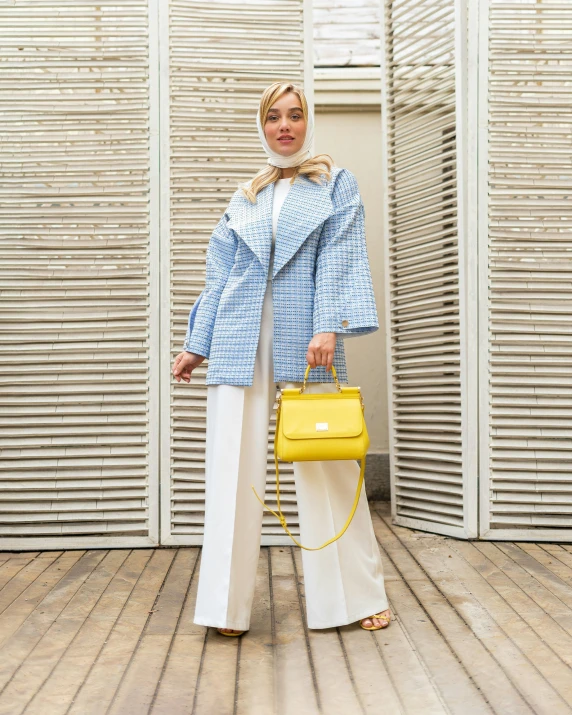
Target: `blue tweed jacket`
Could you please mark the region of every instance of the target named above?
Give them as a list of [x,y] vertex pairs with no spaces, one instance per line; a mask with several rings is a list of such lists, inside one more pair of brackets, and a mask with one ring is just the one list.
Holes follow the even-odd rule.
[[[290,188],[279,215],[272,278],[274,325],[273,361],[275,382],[302,382],[307,365],[306,354],[309,342],[316,333],[334,331],[337,335],[334,362],[339,381],[348,382],[343,338],[370,333],[379,327],[365,238],[363,205],[355,177],[349,170],[335,167],[329,181],[320,185],[300,175]],[[251,204],[240,189],[236,191],[212,235],[206,254],[206,285],[191,310],[183,349],[208,357],[207,384],[252,385],[263,301],[267,283],[272,237],[272,211],[274,183],[258,192],[256,204]],[[333,382],[332,374],[322,366],[310,370],[309,382]]]

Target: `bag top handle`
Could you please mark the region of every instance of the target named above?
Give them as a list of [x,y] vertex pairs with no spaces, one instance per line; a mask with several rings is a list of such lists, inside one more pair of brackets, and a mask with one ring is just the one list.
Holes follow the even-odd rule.
[[[303,385],[299,390],[300,394],[304,392],[306,388],[307,379],[311,368],[311,365],[308,363],[305,373]],[[331,368],[335,383],[337,387],[337,392],[342,392],[342,389],[337,377],[337,374],[334,365],[332,364]]]

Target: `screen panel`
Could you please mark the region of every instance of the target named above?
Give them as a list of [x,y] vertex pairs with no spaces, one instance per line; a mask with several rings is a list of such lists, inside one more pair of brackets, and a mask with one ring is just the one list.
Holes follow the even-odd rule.
[[0,381],[0,532],[4,549],[139,545],[157,543],[157,448],[149,418],[153,396],[150,332],[152,293],[154,286],[151,225],[156,203],[150,174],[153,145],[151,122],[149,14],[146,2],[59,3],[43,1],[0,5],[1,66],[0,125],[0,351],[2,370]]
[[[167,298],[170,314],[163,317],[170,325],[171,362],[182,349],[190,308],[204,287],[206,251],[211,234],[238,185],[253,176],[267,162],[257,134],[255,118],[261,92],[270,84],[281,79],[305,84],[311,100],[311,73],[308,61],[310,49],[303,0],[287,0],[283,3],[181,0],[171,1],[164,32],[168,33],[168,85],[163,77],[163,105],[168,107],[169,121],[168,147],[164,147],[169,169],[162,176],[164,191],[169,196],[170,270],[168,278],[170,286]],[[201,543],[204,524],[206,409],[206,362],[193,372],[191,383],[173,381],[164,389],[169,391],[170,410],[163,413],[170,432],[163,435],[164,453],[162,491],[162,539],[164,543]],[[292,466],[281,464],[282,504],[293,533],[299,532]],[[263,519],[263,543],[290,543],[276,518],[265,511]],[[276,509],[273,450],[274,413],[268,435],[267,504]]]

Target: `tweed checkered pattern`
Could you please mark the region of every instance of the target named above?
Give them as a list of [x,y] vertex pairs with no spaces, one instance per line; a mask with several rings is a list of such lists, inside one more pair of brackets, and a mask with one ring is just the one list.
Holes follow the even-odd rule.
[[[334,363],[340,381],[348,382],[343,338],[371,333],[379,327],[365,238],[364,209],[356,179],[348,169],[334,168],[329,181],[320,185],[299,176],[288,192],[279,216],[272,276],[274,323],[273,357],[275,382],[302,382],[307,365],[306,354],[309,342],[316,333],[333,331],[337,334]],[[251,204],[238,189],[212,234],[206,254],[206,284],[190,313],[183,349],[208,357],[207,384],[252,385],[263,303],[268,274],[272,236],[272,207],[274,184],[269,184],[258,194],[256,204]],[[309,382],[333,382],[332,375],[322,365],[310,371]]]

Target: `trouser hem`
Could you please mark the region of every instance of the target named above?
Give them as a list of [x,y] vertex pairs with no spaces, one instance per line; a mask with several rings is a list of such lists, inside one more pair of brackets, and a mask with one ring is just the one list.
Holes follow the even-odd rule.
[[194,618],[193,623],[199,625],[210,627],[221,628],[226,628],[236,630],[249,630],[250,624],[248,623],[229,622],[223,619],[216,621],[209,619]]

